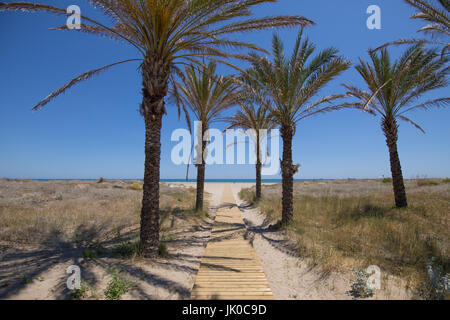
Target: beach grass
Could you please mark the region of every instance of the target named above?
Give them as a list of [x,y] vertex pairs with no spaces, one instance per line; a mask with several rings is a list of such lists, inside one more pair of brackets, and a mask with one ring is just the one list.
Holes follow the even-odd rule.
[[[21,197],[18,201],[0,202],[0,243],[13,246],[28,245],[39,245],[68,248],[97,246],[104,241],[114,238],[127,238],[127,234],[139,230],[139,226],[142,196],[142,192],[136,188],[137,183],[125,184],[121,190],[112,182],[108,188],[108,183],[84,182],[84,190],[78,195],[75,190],[78,184],[71,181],[61,182],[53,182],[52,186],[60,184],[63,191],[56,197],[46,200],[44,192],[37,188],[47,184],[46,182],[27,182],[21,181],[23,193],[32,190],[39,190],[39,195],[28,198]],[[169,230],[175,216],[192,216],[197,214],[194,210],[195,189],[191,188],[165,188],[161,190],[160,200],[161,218],[161,237]],[[117,248],[118,254],[122,251]],[[16,180],[9,183],[17,183]]]
[[[415,192],[408,193],[409,207],[402,209],[395,209],[393,194],[383,192],[366,195],[296,195],[294,199],[294,219],[292,224],[287,227],[288,236],[295,244],[299,256],[307,258],[312,265],[320,266],[325,274],[334,271],[343,271],[375,265],[379,266],[383,272],[400,277],[413,287],[417,287],[423,281],[427,280],[426,266],[432,259],[435,266],[442,268],[444,274],[450,272],[450,248],[449,221],[450,194],[443,192]],[[267,192],[265,197],[256,204],[269,219],[275,221],[281,219],[281,193]],[[243,189],[240,194],[241,198],[251,203],[254,199],[254,189]]]

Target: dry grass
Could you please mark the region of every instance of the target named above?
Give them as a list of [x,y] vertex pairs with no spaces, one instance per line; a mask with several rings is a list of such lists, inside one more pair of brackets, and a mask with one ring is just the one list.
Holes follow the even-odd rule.
[[0,206],[0,240],[18,244],[44,244],[51,245],[68,243],[73,243],[77,245],[85,245],[96,241],[100,241],[112,233],[116,233],[125,228],[138,223],[139,219],[140,206],[139,195],[111,201],[100,200],[91,202],[78,201],[55,203],[42,207],[24,207],[17,205]]
[[440,184],[440,182],[438,180],[434,179],[417,179],[417,184],[419,187],[422,186],[436,186]]
[[[131,228],[138,226],[140,218],[142,192],[135,186],[139,183],[124,183],[120,190],[116,182],[106,183],[86,182],[82,183],[82,192],[78,191],[80,185],[71,181],[53,183],[52,188],[60,190],[54,197],[54,190],[47,192],[43,188],[47,182],[25,181],[9,181],[3,180],[3,184],[7,183],[10,191],[16,187],[16,191],[8,194],[8,198],[0,202],[0,241],[3,245],[16,247],[20,245],[39,245],[65,247],[82,247],[91,246],[112,238],[119,236]],[[160,202],[162,226],[167,229],[165,221],[184,214],[193,215],[193,202],[195,191],[191,189],[168,188],[163,186],[161,192]],[[12,184],[23,183],[18,186]]]
[[[333,195],[306,196],[307,190],[302,189],[302,195],[296,195],[294,202],[294,221],[288,228],[289,237],[296,242],[299,255],[309,258],[312,264],[321,266],[324,272],[349,270],[374,264],[379,266],[384,272],[401,277],[414,287],[426,279],[426,264],[433,256],[447,274],[450,270],[449,250],[450,246],[449,229],[449,213],[450,197],[448,192],[423,192],[408,192],[409,207],[401,210],[393,208],[393,195],[388,193],[374,193],[370,195],[347,195],[343,196]],[[257,204],[270,219],[277,220],[281,218],[281,193],[266,192],[266,197]],[[253,190],[248,189],[241,192],[240,197],[252,202],[254,195]],[[296,184],[296,189],[305,187],[302,185]],[[373,184],[383,183],[379,181],[372,181]],[[328,188],[325,183],[323,189]]]

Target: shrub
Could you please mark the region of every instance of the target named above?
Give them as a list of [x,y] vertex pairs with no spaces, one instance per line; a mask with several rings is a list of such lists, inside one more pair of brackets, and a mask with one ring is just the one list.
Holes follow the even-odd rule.
[[137,183],[132,183],[134,184],[131,184],[130,188],[137,191],[143,190],[143,188],[141,184]]
[[112,256],[114,257],[125,258],[129,258],[137,256],[140,254],[140,242],[138,241],[132,242],[128,241],[130,242],[122,243],[116,247],[112,249]]
[[256,193],[254,190],[250,189],[246,189],[242,188],[238,195],[239,195],[240,198],[252,204],[256,204]]
[[383,178],[382,182],[385,183],[392,183],[392,178],[388,177],[387,178]]
[[418,180],[417,181],[417,185],[420,186],[434,186],[439,185],[439,182],[433,180],[427,179],[420,179]]
[[70,294],[71,299],[81,299],[85,297],[86,297],[88,290],[89,292],[90,287],[86,284],[83,283],[79,289],[77,289],[73,290]]
[[159,248],[159,255],[164,258],[168,256],[169,254],[168,249],[167,251],[167,247],[164,243],[160,243]]
[[450,183],[450,178],[446,178],[442,180],[442,183]]
[[362,269],[357,269],[359,270],[353,270],[356,275],[356,281],[351,285],[351,289],[352,289],[350,292],[354,297],[359,298],[365,298],[372,297],[373,295],[373,290],[367,286],[367,281],[369,276],[367,272],[366,271]]
[[25,276],[22,278],[22,283],[24,284],[28,284],[32,282],[32,279],[29,278]]
[[427,274],[428,278],[426,282],[422,282],[418,290],[419,296],[425,299],[430,300],[445,300],[449,294],[450,286],[450,274],[444,274],[442,266],[436,265],[435,267],[435,259],[433,259],[427,263]]
[[109,282],[106,290],[105,293],[106,298],[110,300],[117,300],[131,288],[131,282],[119,276],[119,272],[117,270],[113,270],[115,271],[112,271],[113,277],[110,282]]
[[95,256],[95,252],[93,252],[93,251],[89,249],[85,249],[82,253],[82,257],[86,259],[93,259]]

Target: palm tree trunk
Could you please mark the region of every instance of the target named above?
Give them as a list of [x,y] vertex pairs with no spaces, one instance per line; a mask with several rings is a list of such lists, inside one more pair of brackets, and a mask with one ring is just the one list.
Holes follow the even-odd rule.
[[143,101],[141,107],[141,113],[144,117],[145,123],[145,163],[143,193],[141,215],[140,238],[141,253],[148,258],[152,258],[158,255],[159,251],[159,230],[160,226],[159,203],[160,162],[161,152],[161,134],[162,118],[165,113],[164,98],[168,90],[169,66],[159,61],[152,60],[150,56],[145,58],[142,66],[143,88]]
[[393,188],[396,206],[398,208],[407,207],[407,200],[403,177],[402,171],[397,148],[398,132],[398,127],[396,122],[394,118],[394,120],[385,120],[383,123],[383,130],[386,137],[386,142],[389,150],[391,171],[392,174]]
[[143,193],[141,219],[140,237],[142,254],[149,258],[154,257],[158,254],[159,248],[159,191],[160,169],[160,147],[161,149],[160,136],[161,124],[162,116],[157,117],[147,116],[145,118],[146,135],[145,144],[145,167]]
[[262,199],[261,198],[261,192],[262,194],[261,187],[261,172],[262,166],[260,156],[261,158],[260,151],[260,147],[259,134],[257,134],[257,138],[256,144],[257,142],[257,148],[256,152],[257,152],[256,172],[256,200]]
[[206,143],[203,139],[205,130],[204,131],[202,127],[202,159],[202,163],[198,165],[197,166],[197,182],[196,203],[196,211],[200,211],[203,210],[204,191],[205,177],[205,161],[204,154],[205,156]]
[[292,145],[293,131],[290,126],[282,126],[281,131],[283,143],[283,159],[281,164],[282,176],[282,218],[281,222],[283,226],[291,222],[293,218],[293,181],[294,171],[292,157]]
[[205,173],[205,164],[202,164],[197,166],[197,184],[196,205],[196,211],[200,211],[203,210],[204,189]]
[[262,195],[261,179],[262,181],[261,174],[262,165],[260,162],[256,164],[256,200],[257,200],[261,199]]

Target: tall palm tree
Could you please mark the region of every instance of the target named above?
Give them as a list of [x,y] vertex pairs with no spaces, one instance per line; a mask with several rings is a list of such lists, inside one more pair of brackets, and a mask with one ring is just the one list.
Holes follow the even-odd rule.
[[[283,157],[281,162],[282,178],[282,215],[281,226],[289,223],[293,217],[293,176],[298,170],[299,165],[293,165],[292,154],[292,140],[296,130],[296,126],[298,122],[308,117],[322,113],[340,109],[346,106],[342,104],[333,104],[336,100],[345,96],[337,94],[316,98],[322,88],[337,76],[349,68],[350,62],[337,55],[338,50],[333,48],[324,49],[314,56],[312,56],[316,48],[308,39],[303,39],[303,27],[299,34],[290,58],[285,57],[283,45],[281,39],[275,34],[272,41],[273,63],[255,54],[253,55],[256,61],[252,62],[252,68],[248,73],[262,88],[263,95],[260,100],[270,99],[269,109],[277,124],[281,125],[281,134],[283,142]],[[256,91],[247,88],[249,92],[258,95]]]
[[367,84],[368,92],[350,85],[343,85],[349,90],[348,94],[358,99],[354,106],[375,115],[381,115],[381,125],[389,151],[395,201],[397,207],[407,207],[407,200],[401,166],[397,149],[398,131],[399,126],[397,120],[407,121],[423,132],[425,131],[416,123],[405,115],[409,112],[415,110],[427,110],[432,107],[443,107],[450,104],[450,98],[438,98],[417,104],[417,100],[430,91],[447,86],[448,67],[444,67],[449,58],[439,58],[439,54],[434,50],[424,50],[421,45],[414,45],[404,52],[400,59],[393,63],[387,50],[383,49],[380,54],[370,51],[371,64],[361,60],[356,69]]
[[[108,26],[88,17],[82,15],[81,31],[124,41],[135,48],[140,55],[142,78],[142,96],[141,112],[145,120],[145,165],[140,236],[142,252],[146,257],[154,257],[159,251],[159,190],[161,145],[160,138],[162,118],[166,111],[164,99],[176,76],[182,73],[178,66],[189,64],[203,65],[204,58],[234,67],[230,58],[247,59],[247,57],[237,52],[223,51],[226,48],[235,50],[239,49],[264,50],[248,42],[235,40],[226,37],[237,33],[276,27],[301,26],[311,25],[313,22],[301,16],[280,16],[260,18],[252,17],[251,9],[258,5],[277,0],[99,0],[90,0],[91,4],[101,9],[110,20],[112,25]],[[48,5],[22,2],[10,3],[0,2],[0,11],[10,10],[15,11],[46,12],[58,15],[68,16],[66,10]],[[115,65],[136,60],[130,59],[105,66],[82,74],[48,96],[33,108],[37,110],[78,82],[86,80]],[[66,30],[67,25],[55,29]]]
[[239,128],[247,130],[254,130],[255,135],[250,137],[254,139],[256,156],[256,162],[255,166],[256,170],[256,200],[261,199],[261,182],[262,178],[261,174],[262,168],[262,158],[263,150],[261,150],[261,141],[264,137],[262,135],[265,129],[268,131],[278,126],[273,120],[269,113],[269,108],[265,105],[260,106],[259,108],[255,108],[254,104],[244,99],[239,99],[239,103],[240,109],[233,115],[225,119],[230,123],[229,129],[235,128]]
[[[418,39],[414,38],[410,39],[402,39],[390,42],[378,47],[375,51],[391,45],[412,44],[429,44],[442,46],[442,51],[441,53],[443,56],[450,47],[450,43],[448,43],[448,36],[450,35],[450,19],[448,13],[450,10],[450,4],[449,0],[437,0],[433,1],[425,0],[403,0],[408,4],[414,7],[418,11],[410,18],[422,20],[430,24],[428,24],[417,31],[430,34],[433,40],[425,39]],[[447,39],[447,42],[438,41],[439,38]]]
[[[216,63],[210,62],[208,65],[199,67],[191,65],[185,67],[185,74],[180,81],[175,81],[172,92],[173,92],[181,105],[192,112],[196,120],[201,121],[201,127],[198,131],[201,135],[199,137],[197,154],[198,158],[196,162],[197,172],[197,182],[196,211],[203,210],[205,172],[205,160],[208,154],[206,146],[205,135],[213,122],[218,121],[218,118],[224,110],[236,104],[238,92],[237,87],[235,83],[230,76],[226,77],[216,75]],[[186,119],[190,128],[190,116],[186,112]]]

